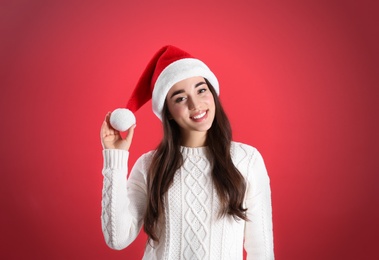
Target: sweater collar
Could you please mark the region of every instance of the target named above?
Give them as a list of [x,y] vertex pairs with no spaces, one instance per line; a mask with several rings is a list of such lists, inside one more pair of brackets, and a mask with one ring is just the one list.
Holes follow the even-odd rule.
[[188,147],[182,146],[181,145],[180,150],[183,155],[194,155],[205,156],[207,154],[208,148],[207,146],[199,147]]

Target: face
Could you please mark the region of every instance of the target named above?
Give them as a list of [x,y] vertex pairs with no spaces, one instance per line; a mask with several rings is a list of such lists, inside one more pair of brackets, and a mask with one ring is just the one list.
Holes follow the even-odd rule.
[[201,134],[204,136],[212,124],[215,116],[215,105],[213,96],[206,82],[203,77],[191,77],[175,84],[169,91],[166,98],[167,105],[169,113],[170,113],[169,118],[176,121],[176,123],[180,126],[182,135],[185,137],[195,136]]

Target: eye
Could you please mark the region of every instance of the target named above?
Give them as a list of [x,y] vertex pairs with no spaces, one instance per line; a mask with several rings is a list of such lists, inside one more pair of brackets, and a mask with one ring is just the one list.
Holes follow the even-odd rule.
[[179,103],[185,100],[185,97],[179,97],[174,100],[176,101],[174,102]]
[[205,92],[208,90],[205,88],[201,88],[203,89],[199,89],[198,93],[200,94]]

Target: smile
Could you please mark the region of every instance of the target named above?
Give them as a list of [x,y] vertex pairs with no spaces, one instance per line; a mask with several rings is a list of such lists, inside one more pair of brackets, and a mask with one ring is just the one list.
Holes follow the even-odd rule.
[[203,118],[206,114],[207,112],[206,111],[204,112],[194,116],[191,117],[196,120]]

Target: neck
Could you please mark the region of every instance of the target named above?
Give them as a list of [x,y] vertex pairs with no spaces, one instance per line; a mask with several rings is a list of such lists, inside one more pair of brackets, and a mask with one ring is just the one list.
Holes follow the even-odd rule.
[[182,133],[182,139],[181,144],[182,146],[195,148],[196,147],[202,147],[206,145],[206,136],[207,132],[203,132],[193,131],[195,132],[190,131],[192,132]]

